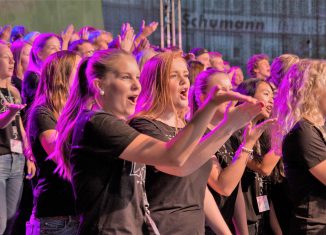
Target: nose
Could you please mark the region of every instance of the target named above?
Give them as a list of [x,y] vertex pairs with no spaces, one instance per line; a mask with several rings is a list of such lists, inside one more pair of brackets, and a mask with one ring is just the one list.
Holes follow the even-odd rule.
[[141,90],[141,85],[138,78],[134,78],[133,80],[134,82],[132,84],[131,89],[134,91]]
[[10,57],[9,60],[10,64],[14,64],[15,62],[13,57]]
[[190,82],[188,77],[186,76],[180,76],[180,80],[179,84],[182,85],[183,85]]

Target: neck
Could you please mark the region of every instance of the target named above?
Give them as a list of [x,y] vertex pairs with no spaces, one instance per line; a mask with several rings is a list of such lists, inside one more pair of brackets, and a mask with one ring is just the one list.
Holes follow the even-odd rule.
[[10,78],[1,78],[0,81],[0,88],[7,88],[8,80]]
[[264,79],[265,81],[266,77],[261,74],[257,74],[256,77],[256,78],[260,79]]
[[165,111],[162,115],[161,114],[159,118],[156,119],[170,126],[174,127],[183,128],[184,126],[184,122],[178,117],[176,117],[175,113],[170,111]]

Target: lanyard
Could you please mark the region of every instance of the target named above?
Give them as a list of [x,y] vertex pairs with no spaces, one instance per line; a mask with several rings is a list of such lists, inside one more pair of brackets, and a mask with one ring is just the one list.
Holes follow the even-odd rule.
[[[14,102],[10,91],[8,87],[7,88],[7,89],[9,97],[9,102],[13,104]],[[8,102],[8,101],[3,94],[0,88],[0,95],[3,100]]]
[[[15,118],[12,122],[11,127],[12,125],[12,129],[13,139],[18,139],[18,131],[16,123],[16,122]],[[13,104],[14,103],[13,98],[10,91],[8,87],[7,88],[7,89],[9,97],[9,102]],[[8,101],[3,94],[0,88],[0,96],[2,100],[3,98],[3,100],[8,102]]]

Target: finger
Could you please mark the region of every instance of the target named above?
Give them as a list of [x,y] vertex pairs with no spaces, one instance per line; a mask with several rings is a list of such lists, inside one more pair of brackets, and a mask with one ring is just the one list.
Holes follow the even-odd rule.
[[245,132],[245,136],[246,136],[251,133],[252,127],[253,126],[252,122],[249,122],[246,127]]
[[30,166],[28,166],[27,169],[26,179],[31,179],[33,176],[32,170]]
[[145,27],[145,20],[142,20],[141,27],[142,31]]

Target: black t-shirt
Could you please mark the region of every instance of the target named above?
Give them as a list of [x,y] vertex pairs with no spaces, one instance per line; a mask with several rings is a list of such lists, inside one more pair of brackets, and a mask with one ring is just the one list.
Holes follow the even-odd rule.
[[36,213],[36,217],[48,217],[57,216],[76,215],[74,206],[75,202],[71,184],[61,178],[58,174],[54,172],[56,165],[53,161],[45,159],[49,156],[48,155],[42,146],[39,137],[41,133],[47,130],[52,130],[56,128],[56,124],[57,122],[51,111],[47,107],[40,105],[32,109],[29,117],[30,119],[29,135],[32,151],[35,157],[38,170],[37,175],[37,184],[34,189],[34,212]]
[[[246,209],[247,223],[250,224],[258,222],[260,220],[264,220],[264,226],[263,230],[266,232],[269,228],[269,210],[263,212],[259,212],[257,201],[258,196],[266,195],[270,204],[271,184],[271,180],[269,176],[263,176],[256,172],[248,168],[246,168],[243,175],[241,179],[242,190],[243,192]],[[253,161],[261,162],[264,156],[270,149],[269,137],[263,134],[257,142],[253,149],[254,150],[253,155],[254,158]],[[242,131],[237,131],[233,136],[234,138],[242,139]]]
[[28,104],[27,105],[25,109],[25,112],[29,112],[28,111],[31,106],[35,96],[39,82],[40,76],[41,75],[33,71],[26,71],[24,75],[24,78],[22,84],[22,100],[24,104]]
[[[322,131],[303,118],[296,124],[285,138],[283,142],[283,157],[286,175],[287,176],[290,189],[290,195],[294,205],[294,217],[291,226],[291,232],[294,234],[326,234],[326,186],[324,185],[310,173],[309,169],[313,168],[320,163],[326,160],[326,141],[323,136]],[[322,127],[326,132],[326,126]]]
[[[233,230],[233,224],[232,220],[234,212],[235,204],[238,193],[238,190],[239,184],[238,184],[230,196],[223,196],[218,193],[212,188],[208,185],[209,188],[222,214],[224,219],[228,225],[231,230]],[[225,143],[219,150],[215,155],[216,155],[218,161],[223,169],[230,165],[234,156],[236,151],[240,144],[237,138],[230,137]],[[206,228],[206,230],[208,229],[210,228]]]
[[146,233],[144,213],[144,203],[143,199],[145,174],[145,165],[122,160],[118,157],[139,134],[139,133],[124,122],[110,113],[89,111],[84,110],[77,118],[72,137],[71,161],[72,171],[73,185],[76,197],[77,206],[77,210],[81,217],[81,222],[78,233],[87,235],[94,234],[142,234]]
[[[10,139],[16,139],[21,141],[22,139],[20,127],[19,122],[19,118],[20,114],[18,113],[13,121],[8,125],[4,128],[0,129],[0,155],[9,154],[11,153],[10,144]],[[10,103],[10,99],[8,91],[8,89],[4,88],[0,88],[0,89],[6,100],[6,102]],[[0,113],[4,113],[7,109],[6,105],[5,107],[4,105],[4,101],[5,102],[1,96],[0,97]],[[13,128],[17,128],[18,135],[16,138],[14,135]],[[11,93],[11,97],[14,102],[16,102],[14,98]]]
[[[210,173],[212,165],[211,161],[209,161],[189,176],[179,177],[163,173],[150,166],[147,166],[146,179],[146,190],[150,207],[151,215],[157,225],[159,230],[162,235],[167,234],[181,235],[196,234],[204,234],[204,220],[205,220],[203,204],[208,177]],[[140,118],[131,120],[130,125],[140,132],[148,135],[163,141],[167,141],[175,136],[176,129],[159,121]]]
[[21,94],[22,90],[22,80],[16,76],[13,76],[11,79],[11,81],[12,85],[16,87]]

